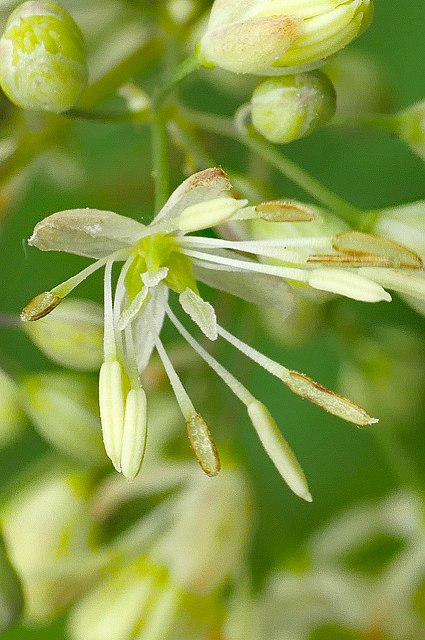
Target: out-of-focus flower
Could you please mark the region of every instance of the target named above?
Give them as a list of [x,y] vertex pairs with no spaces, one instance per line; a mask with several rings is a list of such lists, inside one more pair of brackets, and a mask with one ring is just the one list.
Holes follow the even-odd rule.
[[[52,471],[29,483],[18,491],[1,509],[1,518],[7,552],[22,582],[25,602],[24,612],[25,620],[33,622],[44,622],[59,612],[66,606],[87,586],[90,575],[89,568],[83,561],[76,566],[74,558],[89,554],[93,546],[95,528],[89,509],[88,501],[92,480],[89,475],[81,472]],[[59,563],[66,563],[67,558],[72,558],[72,562],[68,566],[68,572],[60,572]]]
[[102,363],[103,355],[103,308],[93,301],[76,300],[67,300],[50,314],[36,323],[23,323],[23,327],[35,344],[53,361],[65,367],[85,371],[93,371],[99,369]]
[[[89,592],[72,610],[68,626],[72,640],[128,640],[136,637],[140,640],[178,640],[182,638],[205,640],[214,637],[213,632],[221,626],[222,616],[220,601],[223,588],[236,580],[244,564],[252,525],[251,501],[249,487],[243,475],[237,471],[225,471],[213,482],[206,477],[196,478],[196,470],[193,466],[183,485],[167,504],[159,505],[135,526],[135,530],[124,533],[117,544],[127,561],[125,567],[112,570],[111,575]],[[150,541],[145,537],[150,531]]]
[[[425,637],[425,621],[418,604],[425,577],[425,534],[421,506],[418,499],[408,494],[398,494],[390,497],[375,505],[361,505],[344,514],[313,537],[308,546],[310,565],[298,571],[280,571],[273,575],[259,601],[257,615],[262,626],[263,636],[271,640],[280,640],[287,637],[293,640],[309,640],[316,632],[326,633],[326,629],[337,630],[335,637],[384,638],[391,640],[406,640]],[[386,554],[381,553],[384,548],[389,550]]]
[[371,20],[373,12],[372,0],[350,0],[346,3],[339,0],[320,0],[314,3],[303,0],[214,0],[207,29],[200,41],[199,49],[201,58],[205,65],[218,66],[236,73],[251,73],[263,75],[274,75],[319,67],[323,60],[345,47],[367,27]]
[[[147,366],[154,347],[159,354],[186,422],[186,431],[192,448],[203,470],[212,477],[221,469],[218,454],[207,426],[188,396],[161,342],[160,333],[166,315],[181,335],[223,380],[244,405],[265,449],[291,488],[307,500],[311,499],[303,472],[269,412],[254,396],[197,342],[180,322],[168,304],[169,294],[177,294],[181,308],[212,342],[220,336],[279,379],[293,391],[338,416],[362,426],[375,422],[360,407],[324,388],[303,374],[285,368],[241,341],[219,325],[213,307],[200,296],[195,278],[257,304],[269,304],[287,311],[291,301],[290,280],[307,289],[336,293],[367,302],[390,301],[391,297],[381,286],[381,281],[398,290],[407,282],[418,288],[416,295],[425,299],[425,287],[418,286],[415,273],[423,267],[420,257],[402,246],[372,235],[350,231],[329,235],[274,239],[245,241],[231,241],[188,234],[229,221],[263,220],[271,226],[289,221],[300,226],[312,224],[318,219],[313,208],[290,201],[272,201],[248,208],[246,200],[237,200],[229,195],[231,186],[222,169],[209,169],[190,177],[176,190],[148,227],[112,212],[87,209],[63,211],[41,220],[28,243],[42,250],[64,251],[98,259],[93,264],[57,287],[34,298],[23,310],[21,317],[24,321],[37,320],[47,315],[81,282],[96,270],[105,267],[104,302],[104,360],[100,373],[100,408],[105,448],[115,467],[131,480],[138,474],[144,453],[146,438],[146,397],[138,376]],[[125,262],[112,295],[112,270],[114,262]]]
[[12,443],[20,436],[25,420],[24,412],[22,408],[18,385],[0,368],[0,448],[7,446]]
[[58,112],[66,111],[75,104],[87,83],[88,73],[83,37],[77,25],[68,13],[58,4],[49,0],[29,0],[16,8],[7,21],[5,31],[0,41],[0,83],[4,92],[13,103],[25,109]]
[[25,377],[21,384],[21,393],[26,411],[39,432],[56,448],[62,453],[74,459],[89,465],[104,465],[107,460],[104,451],[102,440],[96,380],[87,375],[60,371],[58,372],[34,373]]
[[332,118],[335,112],[336,104],[336,97],[331,81],[322,73],[317,70],[312,72],[286,76],[281,78],[271,78],[261,83],[255,90],[251,99],[251,117],[254,128],[271,142],[285,144],[308,135]]

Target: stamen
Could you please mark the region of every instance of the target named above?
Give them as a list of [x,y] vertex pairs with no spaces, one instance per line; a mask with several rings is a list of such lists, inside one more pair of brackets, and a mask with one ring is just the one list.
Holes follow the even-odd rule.
[[176,372],[159,338],[156,339],[155,345],[171,384],[182,413],[186,420],[186,433],[191,447],[198,462],[205,473],[211,477],[216,476],[219,472],[221,467],[217,449],[213,441],[209,430],[205,422],[195,409]]
[[219,238],[210,238],[198,236],[181,236],[176,239],[180,244],[196,247],[198,244],[207,248],[226,248],[249,253],[261,254],[261,250],[265,248],[273,248],[280,249],[297,248],[319,249],[332,250],[332,237],[324,236],[262,240],[242,240],[238,241],[226,240]]
[[228,371],[195,340],[180,322],[168,306],[166,312],[171,321],[182,336],[198,354],[215,372],[232,391],[241,402],[246,406],[255,401],[254,396]]
[[50,292],[43,292],[32,299],[23,309],[20,315],[20,317],[23,322],[36,321],[46,316],[54,309],[58,306],[62,299],[61,297]]
[[185,249],[183,253],[192,258],[196,258],[205,262],[216,263],[223,266],[227,265],[231,267],[235,267],[241,271],[253,271],[259,273],[264,273],[302,282],[308,282],[309,275],[308,271],[301,269],[284,267],[254,262],[249,262],[202,252]]
[[149,292],[149,288],[145,285],[138,293],[127,308],[123,310],[121,314],[118,319],[117,326],[120,331],[124,330],[140,311],[142,307],[145,302]]
[[117,356],[114,321],[112,294],[112,269],[114,261],[112,258],[107,258],[104,275],[104,359],[107,363],[115,360]]
[[248,357],[284,383],[291,391],[324,409],[331,414],[360,426],[365,426],[376,423],[376,419],[370,417],[364,409],[344,397],[321,385],[302,373],[288,369],[282,365],[272,360],[263,354],[234,336],[218,324],[217,328],[219,335]]
[[125,405],[125,411],[123,423],[122,444],[120,463],[122,474],[129,480],[133,480],[139,472],[143,459],[146,447],[147,433],[147,409],[146,396],[144,390],[139,386],[137,389],[131,388],[127,395]]
[[101,421],[103,437],[106,452],[117,471],[121,472],[121,458],[124,412],[123,374],[121,364],[117,361],[108,361],[103,363],[100,371],[99,384],[99,400]]

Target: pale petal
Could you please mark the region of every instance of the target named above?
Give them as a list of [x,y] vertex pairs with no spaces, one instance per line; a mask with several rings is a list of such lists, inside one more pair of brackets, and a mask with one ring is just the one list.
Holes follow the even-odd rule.
[[197,294],[189,288],[187,288],[180,294],[179,299],[180,303],[183,309],[198,326],[205,335],[211,340],[216,340],[218,335],[217,328],[216,314],[212,305],[205,301]]
[[191,176],[182,183],[173,193],[170,197],[167,202],[155,218],[155,222],[162,220],[175,218],[181,214],[183,210],[190,206],[206,201],[228,196],[228,192],[232,187],[225,172],[220,168],[211,168],[199,172]]
[[161,331],[165,313],[168,297],[168,288],[160,283],[158,286],[150,290],[151,298],[141,314],[136,318],[134,334],[136,341],[136,349],[139,371],[141,372],[146,368],[155,345],[155,341]]
[[117,250],[132,246],[145,229],[144,225],[130,218],[108,211],[103,211],[95,209],[73,209],[55,213],[39,222],[28,240],[28,244],[44,251],[61,251],[97,259],[105,257]]

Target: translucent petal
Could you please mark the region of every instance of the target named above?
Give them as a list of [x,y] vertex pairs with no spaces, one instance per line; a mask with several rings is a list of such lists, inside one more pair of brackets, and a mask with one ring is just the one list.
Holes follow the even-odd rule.
[[190,206],[210,200],[227,196],[231,188],[231,185],[225,172],[220,168],[210,168],[192,175],[181,184],[173,193],[170,197],[167,202],[155,218],[155,222],[162,220],[175,218],[180,215],[183,210]]
[[381,257],[385,259],[391,264],[387,266],[398,267],[422,268],[423,264],[421,258],[414,252],[400,244],[390,240],[377,236],[355,231],[351,231],[338,234],[333,238],[333,246],[335,250],[353,256],[359,256],[372,255]]
[[164,319],[168,296],[168,288],[161,284],[150,291],[151,298],[144,309],[135,322],[135,328],[134,333],[136,340],[136,350],[138,362],[138,367],[140,372],[146,368],[154,347],[156,338],[159,336]]
[[43,251],[62,251],[87,257],[96,258],[102,258],[120,249],[132,246],[145,229],[144,225],[130,218],[112,212],[93,209],[74,209],[55,213],[38,223],[28,241],[29,245],[34,246]]
[[[238,297],[250,303],[258,305],[262,307],[274,307],[279,309],[282,313],[282,321],[288,316],[294,304],[294,295],[289,284],[281,278],[263,273],[227,271],[223,271],[218,269],[212,269],[196,264],[194,268],[195,275],[197,279],[212,287]],[[238,255],[228,253],[234,257]]]

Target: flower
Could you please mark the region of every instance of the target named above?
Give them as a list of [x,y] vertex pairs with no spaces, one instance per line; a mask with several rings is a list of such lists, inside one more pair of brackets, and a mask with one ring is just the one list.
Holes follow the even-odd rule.
[[373,14],[372,0],[319,0],[313,3],[306,0],[214,0],[207,29],[200,41],[199,50],[202,61],[207,66],[217,66],[236,73],[251,73],[261,75],[277,75],[317,68],[326,59],[349,44],[369,25]]
[[[289,201],[275,201],[247,207],[247,200],[237,200],[230,195],[231,184],[222,169],[212,168],[193,175],[180,186],[148,226],[112,212],[92,209],[79,209],[57,212],[38,223],[28,243],[40,249],[62,251],[95,258],[96,262],[53,289],[36,296],[24,309],[21,316],[24,321],[33,321],[45,316],[82,281],[98,269],[105,267],[104,290],[104,359],[100,372],[99,390],[101,421],[105,448],[116,469],[130,479],[137,475],[144,455],[146,440],[146,397],[139,375],[146,367],[155,347],[161,359],[186,423],[186,431],[190,444],[201,467],[211,477],[220,471],[220,460],[208,427],[190,400],[161,341],[160,335],[165,316],[197,353],[223,380],[244,405],[266,451],[291,489],[306,500],[311,498],[303,471],[266,407],[197,342],[176,316],[167,302],[171,294],[177,294],[181,308],[211,341],[222,338],[279,379],[294,392],[336,415],[361,426],[376,422],[363,409],[320,385],[303,374],[287,369],[238,339],[218,324],[214,308],[200,296],[196,279],[262,306],[271,305],[280,309],[283,318],[291,304],[292,290],[288,282],[369,302],[390,301],[392,297],[381,287],[380,280],[397,285],[404,271],[420,270],[422,262],[418,256],[400,245],[367,234],[350,231],[330,236],[270,240],[233,241],[190,234],[229,220],[233,222],[260,218],[270,223],[289,221],[306,224],[318,219],[312,208]],[[112,269],[115,262],[124,262],[112,295]],[[286,264],[268,264],[265,260],[277,260]]]

